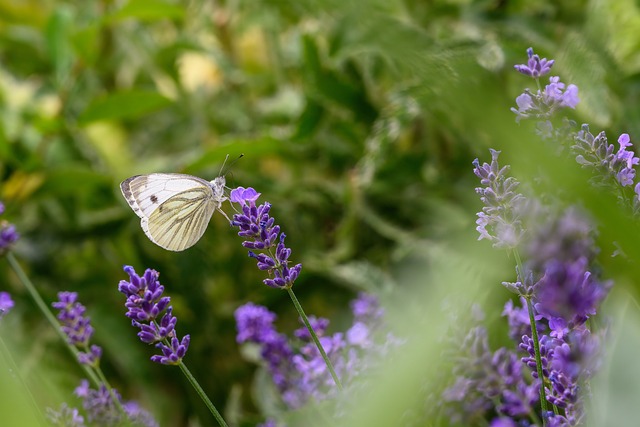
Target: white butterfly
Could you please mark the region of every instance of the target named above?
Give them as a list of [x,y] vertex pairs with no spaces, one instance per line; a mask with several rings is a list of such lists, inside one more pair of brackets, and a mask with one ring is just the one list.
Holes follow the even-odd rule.
[[152,173],[154,174],[133,176],[123,181],[120,186],[123,195],[133,210],[141,219],[141,227],[149,239],[154,243],[165,249],[172,251],[182,251],[194,245],[203,235],[214,211],[218,210],[229,220],[227,216],[220,208],[222,204],[227,198],[224,193],[225,185],[225,176],[219,176],[210,182],[192,175],[169,173]]

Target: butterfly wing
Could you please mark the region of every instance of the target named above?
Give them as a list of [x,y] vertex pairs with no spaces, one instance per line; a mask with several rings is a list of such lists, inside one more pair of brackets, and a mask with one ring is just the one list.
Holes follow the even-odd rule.
[[149,174],[151,175],[135,176],[121,182],[121,189],[125,198],[134,211],[141,219],[142,229],[150,240],[165,249],[173,251],[182,251],[194,245],[202,236],[217,205],[213,197],[213,191],[210,183],[199,178],[188,175],[178,174]]

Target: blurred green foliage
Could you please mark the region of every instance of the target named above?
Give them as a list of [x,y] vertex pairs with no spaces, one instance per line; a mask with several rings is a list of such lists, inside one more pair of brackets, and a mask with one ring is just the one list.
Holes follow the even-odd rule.
[[[14,252],[48,303],[62,290],[77,291],[96,328],[95,341],[104,347],[103,369],[126,398],[139,400],[159,418],[163,426],[210,425],[209,414],[177,370],[147,362],[153,350],[140,343],[124,314],[123,297],[116,290],[125,264],[158,270],[178,316],[178,332],[192,337],[187,363],[213,401],[237,425],[252,425],[260,420],[259,386],[252,389],[255,366],[242,359],[235,341],[233,310],[248,300],[263,304],[278,313],[282,329],[293,330],[297,320],[287,295],[261,285],[262,276],[222,217],[216,214],[202,240],[184,253],[169,253],[149,242],[119,191],[118,184],[131,175],[155,172],[183,172],[213,180],[225,159],[244,155],[227,176],[229,186],[255,187],[269,203],[293,250],[292,260],[305,266],[295,288],[307,313],[331,318],[333,331],[349,322],[348,302],[359,289],[374,292],[387,304],[411,302],[409,312],[424,310],[406,276],[421,276],[419,295],[431,300],[445,284],[457,288],[466,273],[490,270],[486,242],[476,243],[473,228],[479,202],[475,200],[471,159],[488,159],[488,146],[503,150],[503,159],[526,177],[527,167],[544,164],[550,154],[513,120],[513,100],[530,82],[513,71],[512,64],[524,62],[526,47],[555,60],[554,73],[579,86],[582,100],[575,118],[616,135],[626,130],[635,140],[640,134],[640,33],[636,32],[640,11],[633,1],[367,0],[225,1],[115,0],[0,0],[0,198],[23,237]],[[81,374],[5,262],[0,262],[1,288],[10,291],[17,303],[12,344],[30,365],[22,370],[37,391],[36,401],[53,407],[68,399]],[[508,296],[498,283],[513,271],[508,266],[502,276],[491,272],[493,292],[478,292],[496,311]],[[464,276],[418,275],[416,266],[456,271]],[[352,425],[400,425],[372,421],[356,415]],[[626,219],[622,218],[610,231],[624,239]],[[599,218],[597,193],[588,195]],[[603,234],[603,247],[612,247],[613,237]],[[577,167],[559,165],[554,171]]]

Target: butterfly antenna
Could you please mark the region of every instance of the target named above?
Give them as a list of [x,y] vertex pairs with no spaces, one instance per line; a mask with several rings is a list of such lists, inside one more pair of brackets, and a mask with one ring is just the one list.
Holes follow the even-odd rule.
[[223,171],[227,161],[229,157],[228,153],[225,157],[225,159],[221,167],[219,172],[219,176],[223,176]]
[[223,174],[223,170],[229,156],[227,155],[224,162],[220,172],[221,177],[222,175],[226,175],[233,165],[244,156],[244,154],[240,154],[239,156],[230,163],[229,164],[226,170],[227,171]]

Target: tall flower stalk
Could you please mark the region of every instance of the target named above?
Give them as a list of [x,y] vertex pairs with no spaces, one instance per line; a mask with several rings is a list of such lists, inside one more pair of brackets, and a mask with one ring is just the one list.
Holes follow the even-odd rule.
[[266,202],[256,207],[256,201],[261,195],[251,188],[238,187],[230,192],[230,201],[239,205],[243,213],[233,215],[232,226],[239,227],[238,235],[247,239],[241,244],[249,250],[248,255],[256,260],[259,269],[268,273],[269,277],[262,281],[269,287],[286,290],[294,306],[322,357],[329,372],[338,389],[342,389],[342,384],[328,356],[292,288],[302,268],[302,263],[289,268],[289,258],[292,250],[285,246],[286,235],[280,231],[280,227],[270,215],[271,204]]
[[[482,186],[475,189],[484,205],[482,211],[478,213],[477,228],[480,234],[479,239],[487,239],[493,241],[494,246],[506,248],[513,254],[517,265],[518,283],[525,284],[523,265],[518,250],[518,246],[525,232],[522,216],[524,216],[526,200],[522,194],[516,192],[519,182],[506,174],[510,171],[508,166],[500,167],[498,161],[499,151],[491,149],[491,163],[480,164],[478,159],[474,160],[474,173],[479,177]],[[526,286],[516,287],[516,292],[526,300],[534,347],[534,353],[538,375],[542,379],[542,361],[531,299],[532,295]],[[539,389],[541,409],[544,414],[548,411],[544,385],[541,383]]]
[[[507,175],[509,167],[500,167],[498,161],[499,152],[492,149],[492,164],[474,162],[474,173],[480,178],[482,186],[476,189],[485,205],[479,215],[479,239],[490,239],[496,247],[507,248],[516,260],[517,282],[502,284],[520,297],[522,308],[515,308],[511,301],[506,305],[504,314],[508,316],[512,339],[520,340],[519,348],[527,355],[520,360],[530,369],[539,393],[540,418],[545,426],[576,426],[584,417],[583,402],[589,390],[588,381],[597,370],[600,337],[588,330],[586,323],[606,296],[613,283],[599,279],[592,266],[597,251],[593,237],[593,226],[577,209],[571,208],[561,211],[543,205],[516,192],[519,183]],[[448,390],[448,399],[452,401],[464,400],[464,390],[468,390],[470,378],[479,376],[473,373],[465,376]],[[495,425],[514,426],[513,412],[508,405],[497,408],[501,416]],[[487,388],[479,402],[486,406],[486,399],[495,394],[495,389]],[[473,360],[479,361],[491,357],[485,348]],[[509,402],[515,395],[511,392],[502,395],[503,402]],[[524,408],[521,399],[518,407]],[[519,411],[516,420],[523,415]]]
[[179,367],[221,427],[227,427],[227,424],[222,416],[183,361],[190,343],[190,336],[186,335],[179,340],[175,328],[178,319],[173,315],[173,308],[170,304],[170,297],[163,296],[164,288],[159,281],[159,273],[152,269],[147,269],[143,275],[139,276],[131,266],[125,266],[124,270],[129,276],[129,280],[121,280],[117,289],[126,296],[125,306],[127,310],[126,316],[131,319],[133,326],[139,329],[138,336],[142,342],[155,346],[162,353],[151,356],[151,361],[166,365],[174,365]]
[[[514,426],[533,422],[545,425],[566,427],[579,425],[584,419],[584,403],[590,394],[589,380],[598,369],[602,335],[593,333],[586,325],[608,293],[613,283],[600,279],[595,261],[594,226],[585,215],[573,207],[562,210],[525,197],[517,191],[519,183],[508,175],[508,166],[501,167],[498,162],[499,151],[491,150],[491,164],[473,161],[474,172],[480,179],[481,186],[475,189],[484,205],[476,220],[480,239],[489,239],[496,248],[506,249],[516,262],[516,282],[503,282],[506,288],[518,295],[521,303],[520,308],[508,300],[503,313],[508,318],[511,338],[519,342],[518,347],[525,356],[520,359],[534,377],[531,383],[539,393],[539,413],[526,415],[524,410],[534,404],[523,388],[513,389],[514,383],[526,381],[524,377],[509,380],[500,393],[495,387],[505,376],[498,352],[492,355],[485,341],[471,338],[473,342],[485,343],[477,347],[468,366],[485,366],[491,361],[490,367],[462,370],[458,381],[447,390],[444,399],[453,402],[470,402],[457,414],[463,414],[466,421],[485,415],[488,408],[493,407],[497,417],[491,422],[491,426]],[[628,203],[632,198],[635,211],[640,203],[634,183],[636,175],[634,168],[640,161],[630,149],[630,138],[626,133],[619,136],[619,149],[608,143],[604,134],[592,135],[585,124],[578,132],[575,123],[565,117],[560,127],[554,128],[555,116],[563,108],[575,108],[579,101],[577,86],[566,85],[556,76],[550,77],[548,85],[542,88],[539,78],[549,73],[554,61],[541,58],[528,48],[528,63],[514,66],[517,71],[534,79],[537,91],[526,90],[516,100],[516,120],[537,119],[537,133],[544,139],[552,138],[559,143],[572,142],[569,146],[579,164],[594,171],[593,183],[619,191],[621,200]],[[480,396],[467,395],[476,383]],[[499,405],[495,406],[495,396],[500,396]],[[637,194],[630,197],[632,187]],[[517,372],[512,365],[510,372]]]

